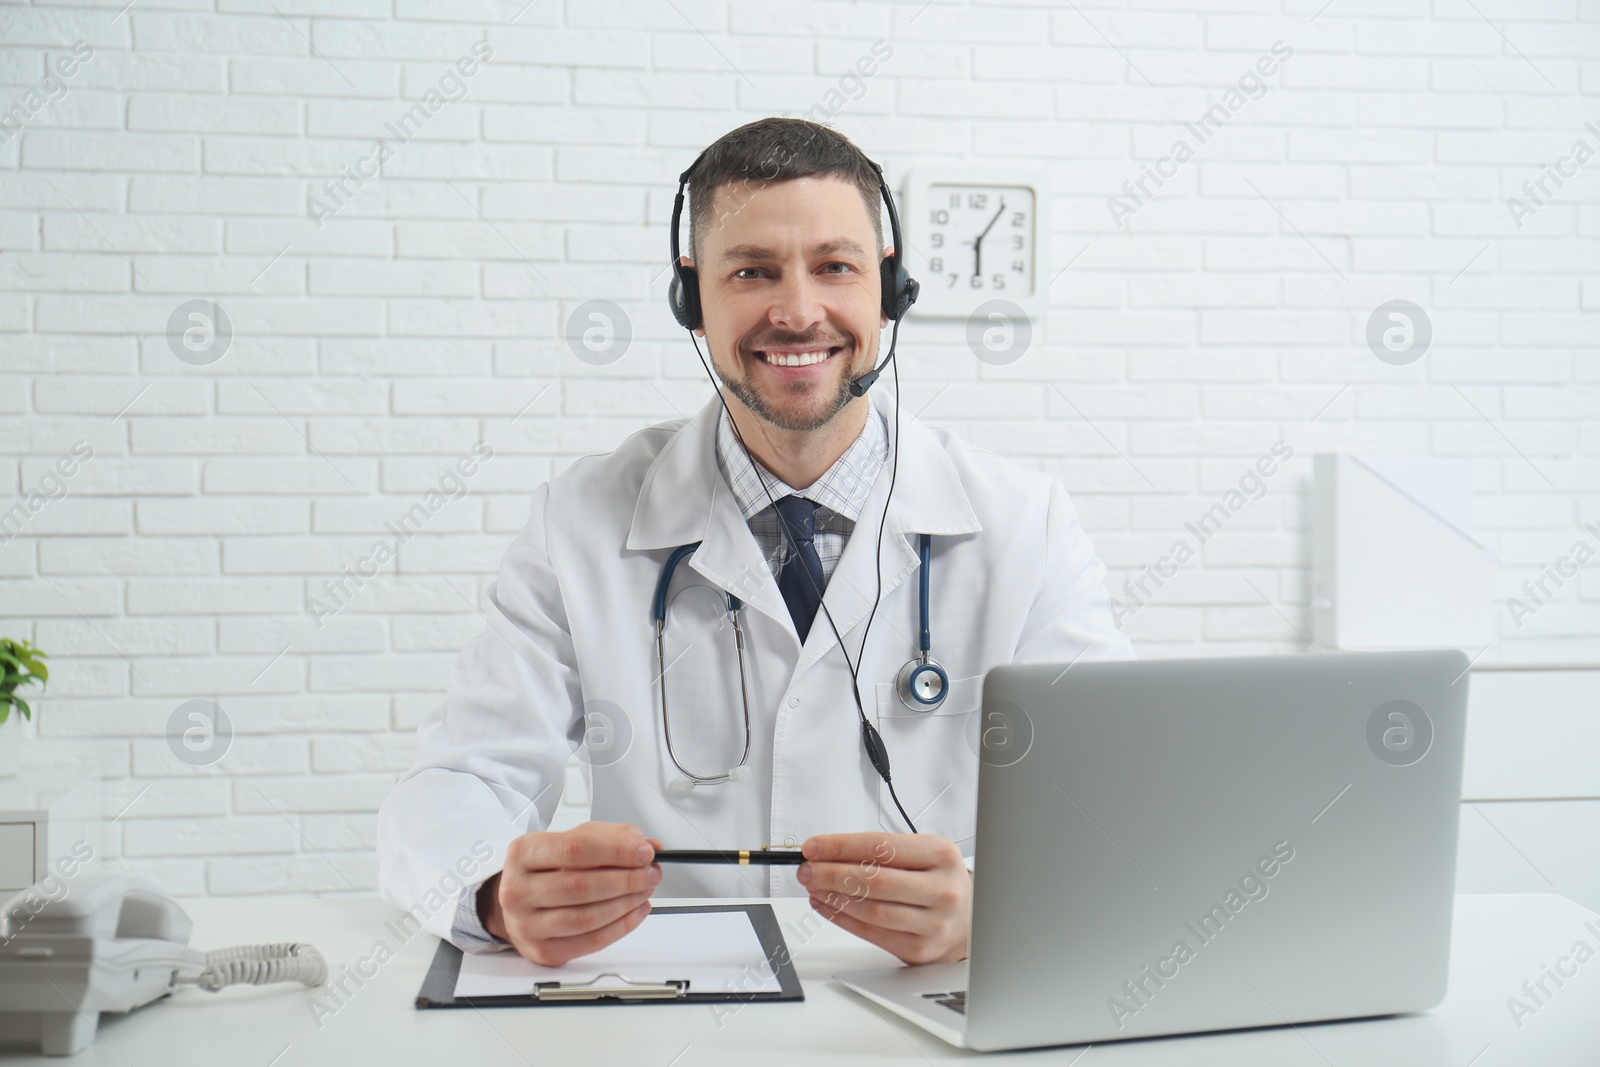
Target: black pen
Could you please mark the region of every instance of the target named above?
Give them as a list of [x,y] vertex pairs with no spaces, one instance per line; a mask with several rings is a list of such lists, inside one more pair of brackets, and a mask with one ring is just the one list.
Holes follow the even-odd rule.
[[652,859],[656,862],[667,862],[709,864],[723,863],[743,865],[800,865],[806,860],[798,848],[784,849],[767,847],[754,850],[720,850],[714,849],[694,850],[657,850]]

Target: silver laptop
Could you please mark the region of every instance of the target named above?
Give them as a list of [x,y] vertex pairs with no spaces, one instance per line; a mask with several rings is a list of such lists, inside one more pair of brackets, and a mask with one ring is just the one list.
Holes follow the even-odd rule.
[[1468,683],[1467,658],[1456,650],[997,667],[985,677],[972,931],[968,962],[838,973],[843,984],[960,1047],[996,1050],[1415,1012],[1438,1005],[1446,989]]

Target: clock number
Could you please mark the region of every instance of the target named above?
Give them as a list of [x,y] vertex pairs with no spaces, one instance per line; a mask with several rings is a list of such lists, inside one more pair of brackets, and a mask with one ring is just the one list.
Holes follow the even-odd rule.
[[986,194],[974,193],[969,196],[969,208],[976,209],[983,209],[986,205],[987,198]]
[[960,205],[960,196],[959,192],[951,192],[949,200],[949,206],[957,209]]
[[932,222],[939,225],[944,225],[948,223],[949,219],[949,212],[943,209],[936,209],[930,212]]
[[1018,228],[1026,226],[1026,213],[1019,211],[1013,214],[1012,225]]
[[944,235],[939,232],[933,232],[930,236],[930,244],[936,248],[942,248],[944,241]]
[[929,260],[929,268],[936,273],[943,273],[943,262],[942,257],[935,257]]
[[1021,235],[1014,235],[1012,239],[1012,245],[1014,250],[1021,250],[1025,244],[1025,238]]
[[1025,272],[1026,268],[1026,261],[1021,259],[1017,259],[1012,261],[1011,267],[1012,271],[1020,274]]
[[979,289],[983,288],[983,281],[981,275],[972,275],[970,284],[972,289]]
[[992,287],[996,289],[1004,289],[1006,286],[1005,275],[997,273],[993,276]]
[[952,289],[956,285],[958,278],[958,274],[953,272],[948,274],[948,284]]

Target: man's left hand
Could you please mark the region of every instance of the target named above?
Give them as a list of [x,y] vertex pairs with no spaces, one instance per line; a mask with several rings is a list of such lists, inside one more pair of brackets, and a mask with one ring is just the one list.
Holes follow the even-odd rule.
[[814,836],[803,843],[802,852],[807,861],[799,866],[796,875],[809,892],[812,906],[838,926],[890,952],[907,964],[959,961],[967,957],[971,898],[971,877],[958,847],[949,839],[930,835],[870,832]]

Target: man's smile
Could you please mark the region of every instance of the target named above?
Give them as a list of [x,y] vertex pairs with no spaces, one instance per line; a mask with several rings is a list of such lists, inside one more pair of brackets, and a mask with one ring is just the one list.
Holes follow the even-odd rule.
[[786,381],[805,381],[820,378],[836,358],[850,350],[846,345],[825,346],[810,342],[803,345],[770,346],[751,350],[753,356],[779,378]]
[[760,350],[756,352],[757,356],[776,366],[797,367],[820,363],[839,350],[837,347],[800,350],[780,350],[776,349]]

